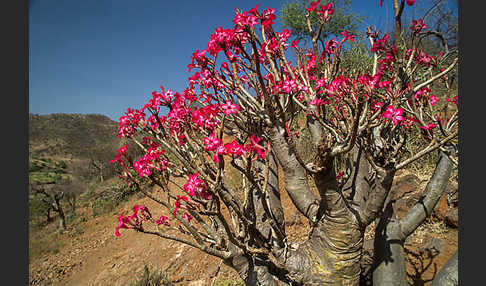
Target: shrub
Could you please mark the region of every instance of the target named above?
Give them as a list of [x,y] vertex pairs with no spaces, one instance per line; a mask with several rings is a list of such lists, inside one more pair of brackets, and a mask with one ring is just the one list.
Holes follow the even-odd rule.
[[169,286],[173,285],[169,279],[168,275],[165,271],[161,271],[156,269],[150,268],[146,265],[145,264],[143,272],[141,274],[134,283],[131,283],[130,286]]

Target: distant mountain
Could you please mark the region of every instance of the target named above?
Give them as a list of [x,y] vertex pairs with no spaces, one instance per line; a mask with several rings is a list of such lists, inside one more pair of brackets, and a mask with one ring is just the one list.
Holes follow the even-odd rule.
[[69,114],[60,113],[47,115],[29,114],[29,157],[69,157],[86,158],[89,149],[95,146],[107,144],[118,144],[118,139],[116,136],[118,127],[118,123],[103,115],[97,114]]

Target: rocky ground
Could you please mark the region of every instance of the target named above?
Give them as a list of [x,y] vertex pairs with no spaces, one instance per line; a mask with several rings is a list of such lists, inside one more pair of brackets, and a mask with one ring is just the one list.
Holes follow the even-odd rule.
[[[224,265],[219,260],[191,247],[157,237],[128,230],[121,230],[122,235],[118,238],[114,234],[117,218],[121,210],[129,210],[135,203],[144,204],[150,209],[157,209],[153,202],[145,198],[134,196],[128,201],[119,206],[116,211],[93,218],[89,213],[89,208],[79,208],[77,217],[86,217],[74,226],[68,226],[68,230],[56,236],[59,248],[56,252],[42,255],[30,261],[29,270],[30,285],[68,285],[72,286],[91,285],[95,286],[114,285],[131,285],[147,264],[150,268],[166,271],[175,285],[222,285],[241,285],[241,280],[237,276],[236,272]],[[407,269],[411,285],[430,285],[430,280],[458,248],[457,187],[453,185],[448,189],[448,194],[442,198],[431,217],[408,238],[405,244],[409,259]],[[426,182],[426,178],[404,173],[395,180],[393,190],[395,200],[394,207],[399,219],[411,205],[419,199]],[[286,226],[290,240],[304,240],[307,234],[308,227],[292,205],[288,197],[283,193],[283,202],[286,213]],[[365,257],[372,252],[372,236],[367,234]],[[35,239],[35,235],[31,234],[31,239]]]

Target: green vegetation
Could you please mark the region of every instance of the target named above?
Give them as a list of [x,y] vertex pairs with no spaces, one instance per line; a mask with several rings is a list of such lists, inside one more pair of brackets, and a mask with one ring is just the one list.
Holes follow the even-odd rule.
[[77,114],[57,114],[43,115],[29,114],[29,147],[30,157],[38,157],[61,156],[86,157],[90,148],[100,145],[101,143],[116,142],[117,123],[105,116],[94,114],[85,115]]
[[[116,137],[117,123],[102,115],[59,114],[43,115],[29,114],[29,121],[29,258],[32,260],[44,255],[56,254],[62,246],[58,242],[58,236],[65,231],[69,232],[73,235],[79,235],[83,233],[83,227],[88,218],[86,214],[81,214],[76,210],[77,206],[92,207],[94,216],[113,210],[116,205],[128,198],[133,192],[128,187],[118,187],[113,184],[113,179],[116,175],[116,170],[107,162],[115,156],[119,143]],[[102,175],[103,181],[99,180]]]
[[136,280],[136,281],[129,284],[131,286],[169,286],[173,285],[170,280],[167,273],[153,268],[149,268],[146,264],[143,271]]
[[[325,41],[329,36],[341,37],[340,32],[342,32],[346,29],[354,34],[358,34],[357,25],[361,18],[353,12],[351,10],[351,0],[338,0],[333,2],[334,14],[330,21],[323,27],[321,34],[320,40]],[[306,8],[312,0],[295,0],[297,1],[288,2],[283,5],[281,11],[281,19],[284,26],[292,30],[294,35],[299,39],[308,40],[311,38],[308,30],[305,18]],[[311,17],[311,24],[315,31],[318,24],[317,15],[313,14]],[[321,1],[320,4],[325,5],[332,1]]]
[[[94,217],[107,213],[114,210],[119,204],[125,201],[129,198],[136,192],[136,188],[130,187],[125,185],[119,186],[111,185],[100,192],[95,194],[92,194],[90,199],[93,216]],[[87,196],[91,195],[89,192]]]
[[222,278],[215,281],[214,286],[243,286],[245,285],[244,281],[240,278],[236,279],[238,280],[226,278]]

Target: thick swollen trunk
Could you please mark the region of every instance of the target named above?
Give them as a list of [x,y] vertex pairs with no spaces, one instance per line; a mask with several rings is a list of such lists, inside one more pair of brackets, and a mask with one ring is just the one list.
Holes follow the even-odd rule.
[[359,285],[360,275],[360,259],[362,251],[363,232],[351,215],[343,213],[326,214],[318,226],[314,228],[308,240],[294,249],[289,249],[283,260],[284,264],[276,265],[267,259],[242,255],[234,257],[224,262],[236,270],[247,285],[350,285]]
[[363,237],[363,232],[349,214],[335,212],[337,213],[325,214],[318,226],[312,232],[309,240],[302,244],[298,249],[291,251],[286,264],[292,278],[303,285],[358,285],[360,278],[360,258],[362,253]]
[[244,280],[246,285],[250,286],[265,285],[271,286],[286,285],[291,285],[285,279],[285,270],[281,268],[278,268],[270,264],[267,259],[262,259],[248,255],[241,254],[224,261],[226,265],[230,266],[237,271],[240,277]]
[[[320,196],[317,196],[312,192],[308,183],[308,175],[305,169],[299,162],[294,151],[289,147],[284,127],[276,121],[274,126],[269,130],[273,150],[284,173],[285,189],[295,206],[311,223],[312,229],[308,240],[296,247],[288,246],[280,251],[276,251],[275,264],[261,265],[258,259],[241,257],[229,263],[235,268],[248,285],[275,285],[272,279],[281,281],[280,286],[285,281],[291,282],[295,285],[358,285],[360,278],[360,262],[364,233],[364,227],[359,222],[357,212],[348,205],[338,185],[332,164],[332,160],[324,160],[326,166],[318,173],[313,174],[314,180]],[[255,282],[262,284],[251,284]]]
[[290,246],[275,252],[274,259],[272,260],[264,256],[240,254],[224,262],[235,269],[248,285],[284,285],[292,283],[292,285],[359,285],[360,275],[360,263],[364,234],[364,230],[355,215],[350,209],[339,190],[334,175],[330,172],[316,175],[316,184],[321,191],[321,199],[324,204],[323,213],[318,222],[313,227],[307,241],[295,247]]

